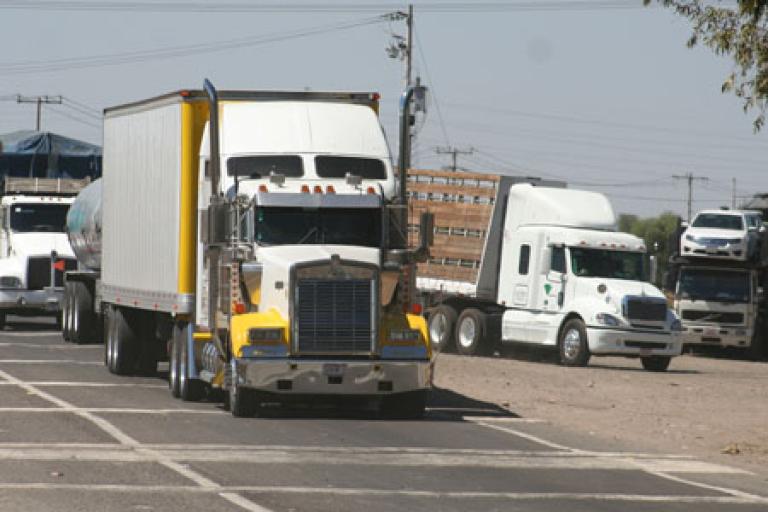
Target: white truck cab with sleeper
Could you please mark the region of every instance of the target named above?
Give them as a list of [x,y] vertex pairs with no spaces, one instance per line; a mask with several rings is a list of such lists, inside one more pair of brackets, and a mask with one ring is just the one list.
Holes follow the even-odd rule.
[[[607,198],[599,193],[561,188],[538,187],[525,183],[500,188],[485,247],[475,297],[450,297],[431,311],[430,327],[433,340],[454,341],[459,352],[492,351],[496,342],[492,339],[495,332],[502,343],[521,343],[557,347],[562,365],[586,365],[591,355],[621,355],[641,358],[644,368],[654,371],[666,370],[672,356],[680,355],[679,320],[669,308],[661,291],[648,282],[649,263],[644,242],[633,235],[617,232],[615,215]],[[454,340],[447,330],[454,320]]]

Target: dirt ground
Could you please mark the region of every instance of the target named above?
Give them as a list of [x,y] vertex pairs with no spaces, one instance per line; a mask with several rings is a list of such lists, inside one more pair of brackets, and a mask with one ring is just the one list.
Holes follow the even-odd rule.
[[587,368],[568,368],[557,365],[549,354],[536,351],[514,357],[471,358],[450,354],[438,354],[435,366],[435,385],[481,401],[493,403],[523,417],[540,419],[567,430],[619,443],[633,450],[682,454],[743,468],[768,477],[768,364],[701,356],[686,355],[673,359],[668,373],[643,372],[639,360],[622,358],[593,358]]

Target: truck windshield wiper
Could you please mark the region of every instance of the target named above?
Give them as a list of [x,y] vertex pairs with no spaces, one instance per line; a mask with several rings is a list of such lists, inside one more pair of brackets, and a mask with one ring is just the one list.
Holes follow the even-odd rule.
[[317,233],[319,229],[315,226],[308,231],[297,243],[298,244],[303,244],[312,235]]

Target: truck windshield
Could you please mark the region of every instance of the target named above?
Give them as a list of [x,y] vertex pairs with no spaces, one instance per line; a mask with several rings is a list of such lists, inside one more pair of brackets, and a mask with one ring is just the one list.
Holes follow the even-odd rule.
[[381,221],[381,210],[376,208],[352,209],[341,208],[313,209],[282,207],[262,207],[254,209],[255,239],[258,243],[270,245],[305,244],[350,245],[372,247],[380,247],[382,242]]
[[65,223],[67,212],[69,208],[69,204],[41,204],[35,203],[25,204],[19,203],[11,205],[10,210],[10,226],[12,231],[19,232],[65,232]]
[[572,273],[578,276],[620,279],[643,281],[647,280],[647,269],[645,253],[570,247]]
[[750,293],[750,276],[748,272],[729,271],[721,270],[684,268],[680,273],[678,285],[678,295],[683,299],[725,302],[745,303],[749,301]]

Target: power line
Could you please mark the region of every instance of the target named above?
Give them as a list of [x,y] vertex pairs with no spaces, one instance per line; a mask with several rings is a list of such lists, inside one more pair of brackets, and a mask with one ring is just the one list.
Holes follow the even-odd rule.
[[283,32],[260,36],[234,39],[216,42],[173,47],[162,49],[95,55],[86,57],[20,62],[0,63],[0,75],[13,75],[98,67],[141,62],[208,53],[212,53],[232,49],[257,46],[277,42],[323,34],[336,31],[345,30],[378,23],[385,21],[385,16],[376,17],[303,29],[292,32]]
[[416,34],[415,39],[417,49],[420,59],[424,67],[425,73],[430,89],[430,94],[433,99],[437,113],[439,124],[447,147],[451,145],[450,140],[443,117],[441,108],[434,85],[423,50],[420,40]]
[[[179,12],[196,13],[327,13],[378,12],[400,8],[402,4],[390,2],[367,3],[345,2],[332,3],[278,2],[253,4],[241,2],[144,2],[130,1],[102,2],[75,0],[66,1],[44,0],[6,0],[0,4],[0,9],[34,11],[80,11],[93,12],[98,11],[121,12],[175,13]],[[423,2],[416,5],[420,11],[438,13],[480,13],[578,11],[622,10],[629,9],[636,10],[645,8],[641,3],[629,0],[539,0],[535,1],[501,2]]]
[[82,124],[101,131],[101,125],[91,122],[70,114],[66,112],[54,109],[50,111],[53,114],[60,116]]
[[453,146],[449,146],[445,147],[436,147],[434,151],[438,154],[447,154],[451,155],[451,164],[449,168],[454,172],[458,170],[457,159],[459,155],[470,155],[474,153],[475,149],[471,147],[463,150]]

